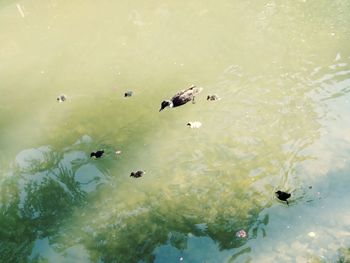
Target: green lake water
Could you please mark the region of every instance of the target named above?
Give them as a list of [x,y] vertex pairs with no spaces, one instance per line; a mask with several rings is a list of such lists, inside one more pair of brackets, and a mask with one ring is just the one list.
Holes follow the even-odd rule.
[[[350,64],[350,2],[346,0],[308,0],[158,1],[26,0],[20,1],[2,0],[0,4],[0,262],[92,262],[96,263],[169,262],[211,263],[224,262],[350,262]],[[160,102],[192,84],[203,87],[203,91],[196,99],[196,103],[159,112]],[[273,194],[278,190],[292,192],[289,206],[277,200]],[[100,159],[90,159],[90,152],[105,149],[105,155]],[[129,177],[130,171],[145,170],[145,176],[137,179]],[[186,124],[190,121],[199,121],[203,126],[198,129],[190,129]],[[206,101],[208,94],[219,94],[221,101]],[[66,93],[68,100],[58,104],[56,97]],[[130,99],[122,97],[128,89],[135,93]],[[246,230],[247,237],[236,237],[238,230]]]

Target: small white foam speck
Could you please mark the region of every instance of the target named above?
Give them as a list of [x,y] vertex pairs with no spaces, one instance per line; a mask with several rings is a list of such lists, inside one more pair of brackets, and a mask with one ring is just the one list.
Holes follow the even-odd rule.
[[22,17],[23,19],[25,17],[25,13],[24,13],[23,9],[20,4],[16,4],[16,6],[18,10],[18,11]]
[[314,232],[309,232],[308,235],[310,237],[315,237],[316,235],[316,233]]
[[341,59],[341,57],[340,53],[337,53],[337,54],[334,61],[337,61]]

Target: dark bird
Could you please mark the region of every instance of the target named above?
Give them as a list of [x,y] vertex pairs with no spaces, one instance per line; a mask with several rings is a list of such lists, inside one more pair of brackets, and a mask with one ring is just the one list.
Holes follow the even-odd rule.
[[194,103],[195,96],[199,94],[203,89],[203,88],[192,85],[188,89],[180,91],[180,92],[173,96],[171,100],[165,100],[161,103],[161,107],[159,111],[162,111],[164,108],[169,107],[171,108],[180,106],[185,104],[190,101],[191,101]]
[[217,95],[215,94],[211,95],[209,95],[207,96],[207,100],[213,101],[217,101],[222,99]]
[[130,97],[134,94],[133,93],[132,91],[128,91],[124,93],[124,97]]
[[67,96],[63,94],[62,94],[58,96],[57,99],[58,102],[63,102],[67,100]]
[[101,158],[104,153],[104,150],[98,150],[100,151],[93,152],[90,154],[90,158],[94,157],[97,158]]
[[276,196],[279,200],[284,201],[288,204],[286,205],[289,205],[287,198],[288,200],[291,196],[291,194],[289,193],[278,190],[279,191],[275,192]]
[[131,171],[130,177],[138,178],[143,176],[145,173],[144,171],[138,170],[140,171],[132,172]]

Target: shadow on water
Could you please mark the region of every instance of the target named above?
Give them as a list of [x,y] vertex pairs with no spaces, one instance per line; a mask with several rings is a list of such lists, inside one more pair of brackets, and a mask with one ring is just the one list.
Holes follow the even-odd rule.
[[34,149],[25,150],[18,154],[10,169],[1,171],[5,175],[1,183],[0,216],[1,233],[0,262],[27,262],[27,258],[32,252],[34,241],[38,239],[44,239],[48,237],[52,241],[68,220],[76,207],[84,207],[87,203],[89,193],[92,193],[102,185],[108,181],[110,176],[108,170],[115,162],[115,153],[111,147],[106,147],[106,157],[102,160],[91,160],[89,154],[96,146],[88,136],[84,136],[72,146],[59,150],[55,150],[47,146]]
[[350,262],[350,248],[343,248],[339,250],[339,258],[337,262],[340,263],[345,263]]

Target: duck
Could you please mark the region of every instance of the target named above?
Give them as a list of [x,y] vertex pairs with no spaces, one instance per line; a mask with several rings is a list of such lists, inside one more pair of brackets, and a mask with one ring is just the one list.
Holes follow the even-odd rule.
[[194,128],[199,128],[203,125],[201,124],[203,123],[196,121],[192,122],[188,122],[187,125],[188,126],[193,129]]
[[133,91],[127,91],[124,93],[124,97],[129,97],[133,96]]
[[62,94],[58,96],[57,99],[58,102],[63,102],[67,100],[67,96],[64,94]]
[[207,100],[213,101],[217,101],[222,99],[217,95],[215,94],[211,95],[209,95],[207,96]]
[[90,157],[91,158],[95,157],[96,158],[101,158],[104,153],[104,150],[99,150],[95,152],[91,152]]
[[145,173],[144,171],[138,170],[140,171],[132,172],[131,171],[130,177],[138,178],[142,177]]
[[171,108],[180,106],[185,104],[190,101],[191,101],[194,103],[195,96],[199,94],[203,89],[204,88],[198,87],[194,86],[196,85],[191,85],[190,87],[184,90],[180,91],[176,94],[173,96],[171,100],[165,100],[161,103],[161,107],[159,111],[159,112],[166,108],[167,107]]
[[284,201],[288,204],[286,205],[289,205],[289,203],[287,199],[288,199],[292,196],[290,195],[292,194],[278,190],[279,191],[275,192],[276,197],[280,200],[283,201]]

